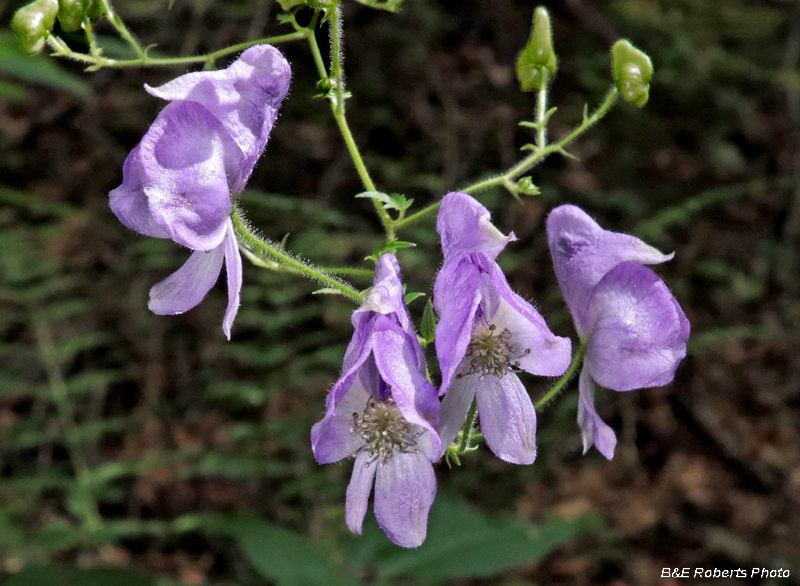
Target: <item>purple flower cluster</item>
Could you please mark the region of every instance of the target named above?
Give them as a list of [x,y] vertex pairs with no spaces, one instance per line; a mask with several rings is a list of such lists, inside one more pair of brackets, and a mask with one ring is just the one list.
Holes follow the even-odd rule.
[[[443,379],[438,391],[428,379],[424,353],[407,311],[397,258],[387,253],[378,259],[372,287],[352,317],[354,332],[344,358],[342,373],[328,394],[325,415],[311,430],[312,450],[318,462],[327,464],[354,457],[354,467],[346,495],[346,522],[353,532],[360,533],[374,484],[374,512],[380,526],[395,544],[416,548],[425,540],[428,514],[437,490],[433,464],[441,458],[465,424],[474,400],[484,440],[497,457],[514,464],[530,464],[536,459],[536,411],[517,373],[554,377],[566,373],[572,358],[571,340],[553,334],[536,308],[512,290],[496,259],[515,235],[504,235],[491,222],[489,211],[468,194],[454,191],[443,198],[436,223],[445,260],[435,280],[433,306],[440,319],[435,330],[435,348]],[[222,327],[228,339],[239,304],[243,268],[230,214],[267,142],[290,82],[290,67],[278,50],[263,44],[247,50],[225,70],[187,74],[148,92],[169,102],[125,161],[122,185],[110,192],[110,208],[125,225],[144,235],[170,239],[194,251],[181,268],[151,289],[149,308],[157,314],[179,314],[201,303],[226,264],[229,301]],[[599,418],[594,406],[595,383],[620,392],[670,383],[685,352],[690,324],[668,288],[647,265],[672,259],[632,236],[606,231],[576,206],[564,205],[553,210],[547,220],[547,234],[555,272],[578,334],[583,365],[579,380],[578,421],[585,451],[593,445],[610,460],[617,442],[613,430]]]
[[110,192],[110,207],[122,223],[141,234],[158,238],[168,238],[194,251],[187,262],[177,271],[151,289],[149,307],[155,314],[170,315],[183,313],[199,304],[218,279],[224,260],[227,270],[229,300],[222,328],[228,338],[238,308],[242,277],[242,264],[230,216],[233,210],[233,200],[240,195],[266,145],[280,105],[288,91],[291,74],[289,64],[278,50],[268,45],[258,45],[248,49],[226,69],[185,74],[157,88],[145,87],[150,94],[170,102],[161,112],[141,141],[130,153],[124,164],[122,185]]

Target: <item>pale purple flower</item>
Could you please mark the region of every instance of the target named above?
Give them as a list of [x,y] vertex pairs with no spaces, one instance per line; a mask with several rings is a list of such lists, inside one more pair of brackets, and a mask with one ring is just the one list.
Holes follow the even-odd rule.
[[393,542],[404,547],[417,547],[425,540],[428,514],[436,493],[436,483],[432,463],[440,458],[441,444],[436,429],[439,416],[439,404],[436,390],[426,378],[424,355],[406,309],[397,260],[392,254],[384,254],[377,263],[373,285],[361,307],[353,313],[354,334],[345,354],[342,373],[328,394],[325,417],[311,428],[312,451],[320,464],[335,462],[350,456],[356,457],[346,497],[346,521],[351,531],[360,535],[374,479],[375,488],[374,509],[378,523]]
[[436,225],[442,241],[444,262],[434,285],[434,307],[441,318],[436,328],[435,346],[443,378],[440,392],[444,394],[439,432],[444,450],[454,440],[464,423],[472,401],[476,400],[482,434],[491,450],[500,458],[511,463],[528,464],[534,461],[536,454],[535,438],[536,414],[530,398],[515,372],[519,370],[542,376],[562,375],[570,363],[571,343],[569,339],[555,336],[535,308],[511,290],[505,277],[495,260],[508,242],[516,239],[514,235],[504,236],[491,222],[488,210],[466,193],[454,192],[443,197]]
[[222,328],[228,338],[238,308],[242,277],[242,263],[230,216],[233,210],[233,200],[240,195],[266,145],[280,105],[287,93],[291,74],[289,64],[278,50],[268,45],[258,45],[248,49],[226,69],[185,74],[157,88],[144,86],[150,94],[170,102],[161,112],[141,141],[130,153],[124,164],[122,185],[110,192],[110,207],[124,225],[144,235],[170,239],[194,251],[187,262],[177,271],[151,289],[149,307],[155,314],[170,315],[183,313],[199,304],[218,279],[224,261],[227,268],[228,304]]
[[604,230],[581,209],[571,205],[562,205],[552,211],[547,220],[548,241],[558,281],[570,310],[582,344],[587,347],[579,383],[579,401],[578,418],[585,452],[594,444],[603,455],[612,459],[617,439],[612,429],[599,418],[594,406],[594,383],[618,391],[661,386],[671,382],[680,361],[685,355],[690,325],[679,304],[662,280],[644,264],[657,264],[671,259],[673,255],[665,255],[633,236]]

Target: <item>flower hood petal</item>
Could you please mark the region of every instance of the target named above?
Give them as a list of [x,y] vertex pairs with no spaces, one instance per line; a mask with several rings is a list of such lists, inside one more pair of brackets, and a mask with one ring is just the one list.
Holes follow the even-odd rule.
[[437,219],[437,231],[440,236],[445,262],[458,260],[471,253],[481,253],[491,260],[495,259],[508,242],[517,240],[513,233],[505,237],[491,222],[491,216],[488,210],[470,195],[462,192],[451,192],[444,197],[441,203]]
[[657,264],[671,259],[673,254],[665,255],[634,236],[604,230],[584,211],[574,205],[563,205],[554,209],[547,218],[548,241],[558,282],[571,312],[581,339],[585,339],[587,332],[586,322],[581,312],[593,288],[607,272],[620,263],[628,261],[644,264]]
[[194,250],[209,250],[221,245],[228,228],[228,218],[233,208],[227,177],[238,169],[242,156],[241,152],[217,119],[203,106],[194,102],[178,101],[166,106],[141,141],[138,155],[141,167],[141,177],[153,219],[177,242]]
[[138,154],[140,146],[136,146],[129,154],[123,166],[123,181],[121,185],[109,193],[110,200],[109,204],[112,211],[124,225],[143,235],[159,238],[170,238],[168,232],[156,222],[150,210],[147,198],[143,188],[140,163]]
[[237,181],[231,185],[233,193],[239,195],[267,143],[270,132],[277,118],[278,109],[288,92],[291,75],[290,65],[278,50],[268,45],[256,45],[246,50],[227,69],[188,73],[156,88],[144,86],[150,94],[169,101],[188,100],[202,104],[217,118],[239,147],[244,155]]
[[680,360],[686,356],[686,345],[690,332],[689,322],[677,301],[664,283],[651,269],[635,263],[625,262],[611,269],[594,288],[583,312],[590,335],[586,357],[586,365],[593,379],[602,386],[619,391],[659,386],[671,383]]

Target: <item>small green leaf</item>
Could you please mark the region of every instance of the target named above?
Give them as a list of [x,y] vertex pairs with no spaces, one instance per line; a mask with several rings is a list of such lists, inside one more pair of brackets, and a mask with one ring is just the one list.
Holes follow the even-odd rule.
[[436,318],[431,300],[429,297],[424,309],[420,328],[421,334],[426,343],[429,344],[433,342],[435,337]]
[[413,292],[406,294],[404,298],[406,305],[410,304],[411,302],[420,297],[424,297],[425,295],[424,293],[418,292]]
[[415,247],[417,244],[410,242],[398,241],[394,241],[389,243],[383,247],[374,251],[372,255],[365,257],[365,260],[371,260],[375,262],[384,254],[389,253],[394,254],[398,249],[411,247]]
[[407,199],[404,195],[395,193],[391,194],[387,194],[382,192],[372,191],[367,191],[354,196],[357,198],[369,198],[382,203],[385,209],[390,210],[396,210],[401,213],[405,212],[413,203],[414,199]]
[[361,4],[377,9],[384,10],[392,12],[396,12],[399,8],[403,0],[356,0]]

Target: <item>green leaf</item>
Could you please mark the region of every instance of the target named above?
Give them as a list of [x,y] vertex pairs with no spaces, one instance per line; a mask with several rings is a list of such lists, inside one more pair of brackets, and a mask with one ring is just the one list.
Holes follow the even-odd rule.
[[550,517],[539,523],[492,518],[472,511],[464,500],[444,494],[439,494],[431,510],[426,541],[416,550],[403,550],[391,545],[374,522],[365,523],[363,538],[354,538],[354,548],[349,557],[361,565],[377,569],[378,581],[392,580],[402,576],[415,579],[421,584],[447,584],[454,580],[490,577],[516,567],[533,563],[552,552],[562,544],[580,534],[596,530],[601,523],[598,517],[589,515],[572,522],[559,517]]
[[378,260],[383,254],[388,253],[394,254],[399,249],[411,247],[415,247],[416,243],[401,241],[394,241],[387,244],[383,247],[374,251],[372,255],[365,257],[365,260],[370,260],[377,262]]
[[403,0],[356,0],[361,4],[377,9],[385,10],[387,11],[394,12],[398,10]]
[[436,319],[431,300],[429,297],[424,309],[420,328],[421,334],[426,343],[429,344],[433,342],[435,338],[435,333]]
[[382,203],[384,208],[388,210],[396,210],[402,214],[413,204],[414,199],[407,199],[404,195],[396,193],[390,194],[374,191],[367,191],[354,196],[357,198],[369,198]]
[[279,586],[357,586],[363,582],[344,575],[321,551],[320,545],[305,537],[259,519],[237,519],[228,525],[229,534],[235,539],[257,573],[266,580],[273,581]]
[[404,296],[405,304],[407,305],[409,304],[416,299],[420,297],[424,297],[425,295],[424,293],[418,292],[413,292],[409,293]]
[[104,569],[98,568],[88,569],[54,566],[27,569],[13,575],[2,582],[2,586],[106,586],[110,585],[119,586],[153,586],[154,582],[148,578],[135,573],[118,569]]

